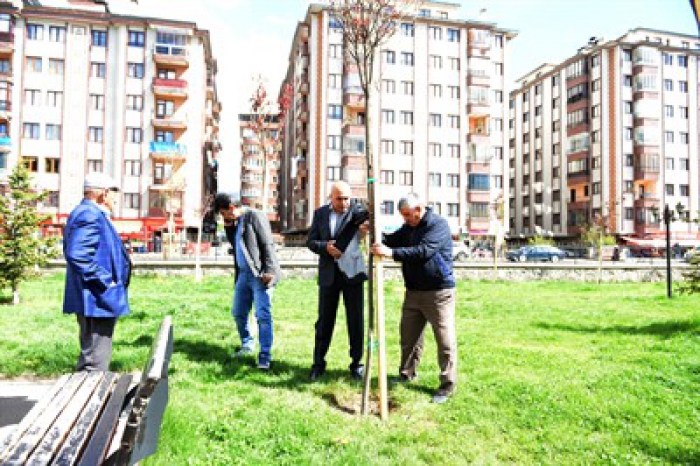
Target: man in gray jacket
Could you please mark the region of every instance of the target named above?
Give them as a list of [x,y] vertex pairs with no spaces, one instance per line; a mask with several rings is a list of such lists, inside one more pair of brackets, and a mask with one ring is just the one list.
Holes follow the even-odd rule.
[[271,362],[271,349],[273,340],[272,298],[274,286],[280,279],[281,272],[276,255],[269,221],[263,213],[256,210],[243,207],[238,196],[233,197],[225,193],[218,193],[214,205],[215,211],[223,217],[225,232],[234,252],[235,278],[235,285],[232,312],[241,341],[241,347],[235,354],[236,358],[255,353],[254,341],[249,329],[249,316],[252,307],[255,303],[255,315],[258,325],[258,333],[260,349],[258,356],[258,369],[269,370]]

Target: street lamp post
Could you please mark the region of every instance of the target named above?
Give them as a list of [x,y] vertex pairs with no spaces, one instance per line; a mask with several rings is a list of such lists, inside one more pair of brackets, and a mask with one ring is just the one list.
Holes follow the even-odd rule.
[[672,219],[672,214],[670,209],[668,205],[665,205],[664,212],[664,221],[666,233],[666,254],[667,282],[667,296],[670,300],[672,297],[672,283],[671,260],[670,231],[670,226]]

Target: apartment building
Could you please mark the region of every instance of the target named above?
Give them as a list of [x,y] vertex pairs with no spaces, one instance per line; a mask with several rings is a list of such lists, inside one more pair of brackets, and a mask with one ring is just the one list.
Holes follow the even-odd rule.
[[149,242],[167,228],[167,220],[172,214],[177,232],[194,234],[201,222],[201,208],[206,195],[216,192],[216,157],[221,148],[217,138],[220,106],[215,86],[216,62],[212,55],[209,33],[193,23],[106,13],[106,6],[84,1],[55,1],[32,5],[28,2],[0,2],[0,174],[0,183],[6,183],[7,175],[16,163],[24,163],[34,175],[37,187],[51,193],[41,209],[52,214],[54,227],[59,229],[72,209],[82,198],[82,182],[86,173],[96,171],[112,175],[121,188],[121,198],[113,215],[119,232]]
[[[279,210],[280,199],[279,192],[279,125],[279,115],[266,115],[240,114],[239,120],[241,147],[241,199],[242,203],[267,213],[273,232],[280,233]],[[260,120],[263,126],[262,134],[257,135],[250,122],[255,120]]]
[[[454,234],[476,237],[492,234],[500,202],[507,202],[504,154],[508,138],[503,126],[507,118],[507,93],[503,76],[506,65],[506,44],[515,34],[489,23],[456,19],[460,5],[441,2],[427,2],[416,16],[399,22],[396,33],[383,48],[377,60],[377,87],[370,122],[374,130],[374,150],[379,152],[380,162],[377,172],[377,201],[381,203],[380,223],[387,231],[403,223],[396,206],[400,196],[412,191],[424,196],[432,207],[447,219]],[[313,210],[326,203],[330,185],[335,180],[347,180],[357,198],[366,198],[365,127],[367,113],[356,67],[344,52],[342,31],[327,7],[312,5],[297,28],[291,49],[285,83],[293,86],[294,94],[284,128],[285,136],[280,168],[280,219],[283,232],[303,231],[311,224]]]
[[639,27],[614,40],[595,38],[562,63],[542,65],[522,78],[510,97],[509,145],[508,158],[510,235],[524,237],[538,234],[574,240],[581,231],[581,226],[595,222],[605,225],[609,233],[635,241],[662,237],[666,233],[662,221],[664,207],[682,207],[684,214],[670,226],[674,242],[693,244],[699,237],[697,224],[688,221],[687,212],[695,219],[700,209],[698,73],[700,66],[700,41],[697,37]]

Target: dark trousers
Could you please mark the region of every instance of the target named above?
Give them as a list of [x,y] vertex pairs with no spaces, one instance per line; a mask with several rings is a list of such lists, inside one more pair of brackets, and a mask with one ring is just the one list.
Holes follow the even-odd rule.
[[80,329],[80,343],[81,351],[75,371],[108,371],[112,355],[112,338],[117,318],[98,318],[86,317],[81,314],[76,314]]
[[346,318],[350,349],[349,353],[351,360],[350,368],[354,369],[360,366],[363,353],[363,309],[364,305],[363,282],[356,283],[350,282],[336,269],[336,275],[333,285],[326,287],[319,287],[318,320],[315,325],[314,369],[325,370],[326,364],[325,358],[331,343],[341,292],[346,312]]
[[422,355],[424,344],[424,331],[427,323],[431,324],[437,345],[437,357],[440,370],[440,388],[449,391],[454,390],[457,382],[457,355],[455,317],[455,288],[432,291],[424,291],[406,290],[400,325],[401,361],[400,373],[409,378],[414,378]]

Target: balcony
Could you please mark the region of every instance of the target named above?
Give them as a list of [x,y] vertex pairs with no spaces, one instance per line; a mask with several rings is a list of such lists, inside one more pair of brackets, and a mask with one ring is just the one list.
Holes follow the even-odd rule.
[[149,151],[154,160],[168,162],[181,161],[185,161],[187,152],[185,145],[179,143],[165,142],[151,141],[149,147]]
[[476,190],[468,189],[466,197],[468,203],[489,203],[491,199],[491,195],[490,191]]
[[1,138],[0,136],[0,152],[4,152],[3,153],[11,151],[12,146],[12,142],[10,138],[6,136],[2,136]]
[[490,87],[490,77],[486,71],[484,70],[471,69],[467,71],[467,86],[473,86]]
[[172,67],[180,67],[187,68],[189,65],[188,51],[186,47],[176,45],[156,44],[153,50],[153,58],[156,64]]
[[153,91],[155,95],[172,98],[188,98],[188,85],[187,81],[180,79],[169,79],[153,78]]
[[361,110],[365,109],[365,99],[363,93],[350,92],[346,92],[343,97],[343,104],[347,107],[353,109]]
[[590,176],[590,170],[586,169],[587,170],[582,170],[575,172],[571,172],[567,173],[567,178],[569,186],[570,185],[589,182]]
[[483,127],[478,127],[476,128],[470,129],[470,133],[467,134],[467,143],[472,143],[478,145],[483,145],[488,144],[490,135],[489,134],[487,128]]
[[14,33],[10,32],[0,32],[0,55],[6,55],[14,53]]
[[490,113],[490,111],[488,99],[474,98],[470,98],[467,104],[467,114],[470,116],[488,116]]
[[343,126],[343,136],[353,136],[358,137],[365,136],[365,128],[364,124],[348,123]]
[[[187,129],[187,116],[183,117],[175,114],[171,115],[156,115],[156,117],[152,119],[152,125],[156,128],[160,129],[173,130],[183,130]],[[212,119],[212,125],[214,122]]]
[[658,157],[655,159],[639,159],[635,165],[634,170],[634,179],[640,181],[644,180],[651,181],[658,181],[660,176],[660,169],[658,161]]
[[567,207],[569,211],[587,211],[589,206],[589,201],[587,198],[586,200],[582,200],[570,202],[568,203]]
[[634,201],[634,207],[637,209],[659,209],[660,202],[659,198],[655,195],[651,193],[645,193],[639,195]]
[[7,122],[11,117],[11,112],[12,108],[11,103],[10,101],[2,100],[0,100],[0,121],[2,121]]

